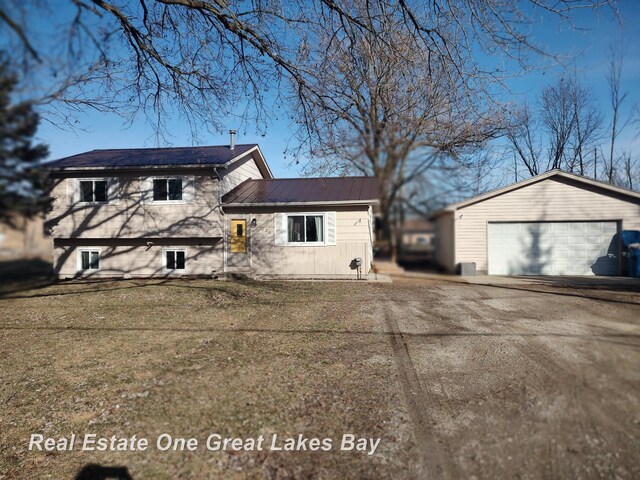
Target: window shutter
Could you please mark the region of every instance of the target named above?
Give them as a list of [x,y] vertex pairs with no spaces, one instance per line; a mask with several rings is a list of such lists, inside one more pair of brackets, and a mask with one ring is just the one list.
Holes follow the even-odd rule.
[[139,183],[140,203],[151,203],[153,199],[153,179],[150,177],[143,177],[139,179]]
[[327,229],[326,240],[326,245],[336,245],[336,229],[337,231],[336,224],[336,212],[326,212]]
[[118,177],[108,178],[108,195],[107,199],[110,204],[117,204],[122,196],[122,192],[120,190],[119,179]]
[[66,180],[67,192],[67,205],[72,206],[76,204],[80,201],[80,183],[79,179],[73,178],[69,178]]
[[274,218],[275,246],[281,246],[286,245],[287,241],[287,218],[286,214],[282,213],[275,213]]
[[182,198],[184,202],[190,203],[194,201],[195,195],[195,184],[194,177],[182,177]]

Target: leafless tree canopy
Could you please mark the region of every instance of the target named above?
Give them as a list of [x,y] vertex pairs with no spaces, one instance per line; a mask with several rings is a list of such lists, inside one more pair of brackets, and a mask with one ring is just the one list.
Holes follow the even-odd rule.
[[621,47],[611,47],[609,68],[604,80],[608,88],[608,107],[601,111],[598,107],[598,100],[591,91],[579,82],[576,75],[560,79],[556,82],[543,88],[537,105],[533,107],[525,103],[513,117],[506,132],[512,152],[518,164],[523,165],[529,175],[535,175],[556,168],[588,176],[631,189],[637,188],[640,175],[640,159],[638,155],[620,148],[619,141],[621,134],[628,129],[637,129],[637,118],[638,104],[633,105],[627,91],[622,90],[621,83],[623,72],[623,57]]
[[[319,40],[308,35],[318,26],[329,25],[375,36],[379,18],[390,15],[402,26],[403,34],[387,41],[404,43],[408,37],[414,46],[423,50],[435,71],[444,60],[472,86],[480,78],[499,78],[501,73],[496,66],[475,60],[502,54],[524,66],[532,54],[543,53],[530,33],[531,25],[550,15],[570,22],[574,10],[610,5],[608,0],[533,0],[518,3],[511,0],[464,0],[457,2],[433,0],[251,0],[236,2],[217,0],[70,0],[55,2],[40,0],[6,0],[0,7],[0,24],[5,46],[30,76],[28,92],[46,106],[49,119],[75,121],[72,113],[89,108],[115,112],[129,118],[143,111],[161,129],[165,114],[180,115],[196,130],[203,124],[211,128],[220,128],[220,117],[229,113],[255,118],[263,125],[277,95],[286,91],[280,88],[282,80],[292,81],[298,97],[316,96],[304,66],[298,61],[306,45],[316,45]],[[389,45],[401,49],[403,45]]]
[[602,138],[603,117],[597,106],[596,100],[591,91],[580,83],[576,76],[565,78],[561,78],[556,82],[543,88],[539,96],[538,106],[533,107],[526,102],[512,119],[506,134],[514,154],[526,169],[529,175],[536,175],[551,169],[562,169],[584,175],[591,164],[590,153]]

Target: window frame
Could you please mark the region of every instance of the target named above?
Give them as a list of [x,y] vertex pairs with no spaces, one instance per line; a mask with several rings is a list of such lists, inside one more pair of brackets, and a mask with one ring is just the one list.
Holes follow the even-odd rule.
[[[110,179],[97,177],[98,178],[78,178],[77,186],[78,196],[78,204],[89,205],[95,204],[100,205],[105,205],[110,203],[110,197],[109,193],[110,187]],[[93,182],[92,191],[94,199],[95,197],[95,182],[106,182],[106,201],[88,201],[82,200],[83,193],[82,188],[82,182]]]
[[[284,243],[284,246],[296,246],[300,247],[311,246],[327,246],[327,216],[326,212],[296,212],[294,213],[284,213],[286,237],[287,241]],[[297,217],[301,216],[305,217],[304,224],[306,227],[306,217],[310,216],[314,217],[317,216],[321,216],[323,225],[322,230],[323,230],[322,241],[310,242],[305,241],[303,242],[291,242],[288,240],[289,236],[288,227],[288,218],[291,217]]]
[[[101,248],[86,247],[78,248],[77,257],[77,272],[97,272],[102,270],[102,261]],[[98,257],[99,267],[96,269],[89,268],[84,270],[82,267],[82,253],[87,251],[91,255],[92,252],[98,252]],[[90,262],[91,264],[91,257]]]
[[[186,177],[178,175],[168,175],[164,176],[155,176],[151,177],[150,181],[151,193],[150,197],[151,199],[151,203],[158,204],[182,204],[187,203],[185,199],[185,187],[186,181]],[[156,180],[165,180],[167,189],[167,200],[156,200],[154,197],[154,185]],[[169,195],[169,180],[180,180],[181,184],[181,199],[177,200],[172,200],[168,199]]]
[[[162,265],[164,273],[177,273],[179,274],[186,273],[187,269],[188,261],[189,257],[188,256],[188,249],[184,247],[166,247],[168,248],[163,248],[162,253]],[[177,251],[184,252],[185,257],[184,262],[184,269],[171,269],[167,268],[167,252],[179,252]]]

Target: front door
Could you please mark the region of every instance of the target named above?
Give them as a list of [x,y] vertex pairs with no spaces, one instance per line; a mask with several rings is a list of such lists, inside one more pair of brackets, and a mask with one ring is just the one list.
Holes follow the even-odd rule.
[[231,236],[230,249],[231,253],[247,253],[246,219],[235,219],[231,221]]
[[242,272],[247,270],[250,266],[249,246],[248,242],[247,219],[232,219],[230,223],[228,255],[227,256],[227,266],[231,271]]

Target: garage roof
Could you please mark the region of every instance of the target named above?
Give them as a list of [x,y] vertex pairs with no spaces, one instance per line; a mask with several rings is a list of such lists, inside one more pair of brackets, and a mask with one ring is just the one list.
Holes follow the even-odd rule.
[[640,192],[630,190],[595,180],[579,175],[562,171],[558,169],[554,169],[544,173],[499,189],[493,190],[484,194],[459,202],[451,204],[433,214],[432,219],[444,213],[454,211],[465,207],[509,192],[553,177],[568,179],[593,187],[635,199],[640,199]]
[[340,204],[373,204],[378,202],[379,196],[379,183],[376,177],[325,177],[323,178],[302,178],[255,180],[247,180],[223,196],[223,205],[255,205]]

